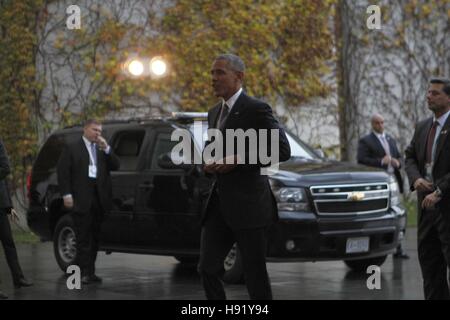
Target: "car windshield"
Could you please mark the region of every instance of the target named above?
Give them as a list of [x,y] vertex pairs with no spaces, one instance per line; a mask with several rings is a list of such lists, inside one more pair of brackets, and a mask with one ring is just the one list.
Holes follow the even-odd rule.
[[[286,132],[287,137],[290,145],[291,151],[291,158],[301,158],[311,160],[320,158],[314,153],[313,149],[289,132]],[[208,137],[207,132],[208,127],[207,122],[203,121],[197,121],[189,126],[189,129],[193,135],[197,148],[203,149]]]

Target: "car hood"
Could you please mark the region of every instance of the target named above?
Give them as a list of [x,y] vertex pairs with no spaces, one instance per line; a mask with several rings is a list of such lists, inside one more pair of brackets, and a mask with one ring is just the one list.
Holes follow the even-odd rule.
[[313,185],[344,184],[353,184],[366,183],[385,182],[389,182],[389,176],[384,170],[371,167],[344,162],[323,160],[308,160],[300,158],[296,158],[280,164],[279,171],[269,177],[283,186],[294,186],[309,187]]

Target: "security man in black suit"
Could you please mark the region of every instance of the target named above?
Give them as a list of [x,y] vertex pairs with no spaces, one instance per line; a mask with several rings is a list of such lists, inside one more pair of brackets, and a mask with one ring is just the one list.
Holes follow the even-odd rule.
[[[381,168],[395,175],[398,183],[400,193],[403,193],[403,180],[400,170],[402,162],[402,157],[398,149],[394,138],[384,132],[384,118],[378,114],[374,114],[371,119],[371,123],[373,131],[359,140],[357,156],[358,163],[374,167]],[[395,258],[407,259],[410,257],[403,251],[401,243],[399,243],[396,251],[393,256]],[[407,230],[403,230],[404,234]]]
[[433,112],[433,116],[417,124],[412,140],[406,151],[406,170],[412,191],[417,190],[418,202],[418,253],[423,279],[425,299],[435,299],[450,300],[450,290],[447,275],[450,264],[450,79],[436,78],[430,81],[427,97],[428,108]]
[[[250,157],[249,151],[251,147],[247,144],[241,159],[245,157],[245,164],[237,164],[239,153],[224,154],[226,160],[206,164],[203,169],[216,177],[204,212],[201,239],[201,254],[198,268],[207,299],[226,299],[221,277],[224,272],[224,260],[235,241],[242,255],[246,284],[251,299],[273,299],[265,259],[267,244],[266,233],[268,226],[277,219],[277,206],[266,175],[261,175],[261,163],[247,164]],[[212,66],[212,85],[216,96],[223,100],[208,112],[208,120],[209,128],[218,128],[225,135],[225,129],[242,129],[246,131],[250,129],[279,129],[279,135],[279,157],[279,161],[285,161],[290,158],[290,147],[285,134],[274,117],[269,105],[248,95],[242,91],[245,65],[237,55],[225,54],[217,57]]]
[[74,220],[76,230],[77,262],[81,270],[83,284],[103,281],[95,273],[95,263],[99,246],[99,237],[101,224],[104,214],[110,210],[112,201],[112,185],[110,175],[110,171],[118,169],[120,164],[118,159],[113,153],[111,148],[101,135],[102,131],[102,124],[95,120],[87,120],[84,126],[83,136],[74,143],[67,145],[62,153],[57,166],[58,182],[65,207],[70,210]]
[[[2,142],[0,140],[0,239],[2,243],[9,268],[11,272],[15,288],[26,287],[30,286],[33,284],[25,278],[19,263],[18,257],[12,234],[10,225],[8,219],[8,214],[14,219],[18,219],[13,207],[8,189],[6,178],[10,171],[10,167],[7,154]],[[8,296],[0,291],[0,299],[4,299],[8,298]]]

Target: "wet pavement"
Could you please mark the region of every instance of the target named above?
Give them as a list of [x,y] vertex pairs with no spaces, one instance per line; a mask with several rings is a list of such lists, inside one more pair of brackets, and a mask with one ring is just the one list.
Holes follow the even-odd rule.
[[[195,267],[184,267],[171,257],[114,253],[110,255],[100,252],[97,262],[97,274],[103,278],[103,283],[86,286],[82,286],[81,290],[69,290],[66,285],[66,277],[58,267],[54,257],[52,242],[18,246],[19,258],[25,274],[35,285],[29,288],[14,289],[9,271],[6,264],[2,250],[0,250],[0,266],[1,290],[9,295],[11,299],[118,299],[122,300],[159,299],[168,300],[172,299],[187,300],[205,299]],[[322,262],[268,263],[268,269],[271,279],[274,298],[278,300],[300,300],[329,299],[346,300],[354,299],[371,300],[391,299],[395,300],[412,299],[423,299],[421,275],[417,257],[416,229],[409,229],[403,245],[410,258],[409,260],[394,260],[391,254],[381,268],[381,289],[368,290],[366,282],[369,274],[360,274],[350,271],[342,261]],[[249,299],[244,285],[226,285],[227,297],[231,299]]]

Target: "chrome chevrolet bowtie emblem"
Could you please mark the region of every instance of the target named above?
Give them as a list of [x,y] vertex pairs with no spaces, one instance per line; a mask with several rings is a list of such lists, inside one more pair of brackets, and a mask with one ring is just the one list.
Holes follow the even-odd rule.
[[353,201],[360,201],[364,199],[365,198],[365,194],[362,192],[353,192],[349,194],[348,195],[347,199]]

